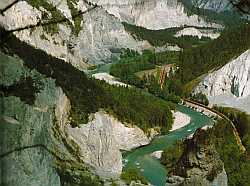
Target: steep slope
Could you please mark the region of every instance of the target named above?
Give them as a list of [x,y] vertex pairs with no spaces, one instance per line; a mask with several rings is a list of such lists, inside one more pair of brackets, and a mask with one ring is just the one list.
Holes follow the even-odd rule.
[[[16,67],[9,61],[0,60],[3,67],[3,72],[0,77],[3,82],[0,87],[1,95],[4,94],[4,99],[12,99],[13,96],[20,97],[21,103],[16,103],[22,106],[23,102],[31,104],[31,109],[37,109],[36,102],[37,98],[43,107],[38,109],[49,114],[51,121],[46,121],[46,125],[42,122],[40,127],[47,126],[45,131],[40,131],[39,135],[44,135],[46,139],[51,139],[50,143],[43,142],[53,149],[52,156],[57,155],[55,159],[60,161],[51,160],[48,164],[51,165],[56,162],[58,173],[63,182],[69,182],[82,181],[86,178],[86,185],[91,185],[92,181],[96,184],[100,180],[92,174],[94,173],[106,178],[118,178],[122,169],[122,156],[120,150],[129,150],[149,143],[149,139],[145,132],[145,130],[150,137],[152,133],[157,134],[152,128],[162,129],[166,132],[171,127],[172,121],[172,115],[168,103],[149,95],[147,95],[138,90],[111,86],[106,83],[87,78],[84,73],[61,60],[49,56],[44,51],[33,48],[24,42],[21,42],[13,36],[5,44],[1,50],[10,54],[21,57],[22,61]],[[42,98],[36,95],[40,91],[33,88],[33,82],[23,86],[21,79],[19,83],[14,83],[23,74],[33,74],[34,82],[40,88],[39,80],[45,79],[54,84],[48,86],[48,92],[45,92]],[[28,123],[27,130],[32,130],[30,125],[37,127],[34,120],[43,116],[32,114],[27,114],[22,112],[17,118],[27,116]],[[4,114],[8,116],[6,120],[15,123],[16,116],[9,112],[5,107],[15,108],[14,104],[7,102],[4,106]],[[58,96],[53,94],[54,89],[59,89],[62,93]],[[47,110],[46,103],[50,102],[52,111]],[[12,137],[6,135],[4,140],[12,139]],[[17,135],[15,128],[13,136]],[[138,108],[144,108],[141,112]],[[11,178],[16,182],[18,182],[15,178]],[[42,99],[47,99],[44,103]],[[52,100],[56,98],[56,103]],[[15,78],[17,72],[18,78]]]
[[[185,147],[180,146],[171,152],[171,158],[177,151],[183,152],[175,162],[173,167],[170,172],[171,178],[170,176],[169,182],[176,186],[179,185],[227,185],[231,186],[238,185],[249,185],[249,173],[250,169],[249,152],[249,146],[245,142],[248,140],[249,132],[248,128],[249,124],[249,115],[247,118],[241,117],[245,114],[236,110],[225,108],[221,108],[224,114],[228,115],[229,114],[234,123],[239,133],[243,132],[242,141],[246,147],[246,151],[243,152],[241,146],[239,146],[238,140],[235,136],[235,129],[227,120],[218,120],[212,128],[203,128],[196,131],[192,138],[190,138],[181,143]],[[239,128],[243,125],[247,127],[240,131]],[[177,149],[181,147],[182,151]],[[241,118],[235,120],[236,117]]]
[[221,1],[215,0],[192,0],[193,5],[196,7],[204,9],[216,11],[217,12],[230,11],[232,10],[232,6],[229,0],[219,0]]
[[35,70],[29,70],[20,58],[12,57],[0,53],[0,65],[2,72],[0,75],[1,109],[0,142],[1,147],[0,152],[0,184],[9,186],[16,185],[58,186],[66,183],[70,185],[75,184],[92,185],[96,186],[102,184],[96,174],[105,177],[118,178],[122,170],[122,155],[120,150],[129,150],[149,143],[149,139],[142,130],[138,127],[127,124],[125,125],[110,115],[102,111],[93,114],[89,122],[81,127],[72,128],[70,124],[71,118],[69,115],[72,108],[71,102],[60,87],[56,86],[56,81],[41,74]]
[[150,29],[156,30],[173,27],[179,27],[185,25],[192,26],[215,27],[221,28],[221,25],[205,21],[204,19],[199,17],[198,15],[194,15],[188,16],[184,9],[184,5],[176,0],[127,0],[123,1],[119,0],[111,0],[113,1],[105,0],[90,0],[96,3],[106,9],[109,13],[114,15],[122,21],[126,22],[140,26]]
[[246,111],[250,112],[249,108],[250,100],[250,80],[249,82],[250,76],[250,51],[248,50],[242,54],[238,57],[232,60],[227,64],[221,68],[207,75],[204,79],[198,86],[195,90],[195,92],[201,92],[208,96],[209,101],[213,104],[225,105],[238,108]]
[[80,153],[79,155],[83,157],[84,161],[95,168],[96,173],[102,177],[110,178],[115,177],[119,177],[122,171],[122,155],[120,150],[129,150],[143,145],[147,145],[150,141],[147,137],[142,130],[135,126],[133,127],[127,127],[122,123],[113,117],[109,115],[102,111],[99,111],[93,115],[93,120],[87,124],[79,128],[68,127],[69,138],[71,138],[79,145],[80,149]]
[[[31,25],[36,25],[42,20],[43,23],[58,20],[67,19],[63,23],[29,29],[17,32],[15,32],[15,35],[22,40],[30,44],[47,52],[47,53],[71,63],[75,66],[81,69],[85,69],[90,64],[100,63],[112,59],[112,52],[120,48],[126,48],[128,47],[136,50],[140,50],[140,43],[137,43],[130,35],[126,33],[123,26],[117,18],[109,14],[103,9],[99,7],[93,8],[95,5],[90,5],[83,0],[77,1],[77,4],[73,3],[69,0],[61,0],[45,1],[46,3],[42,1],[21,1],[16,4],[5,12],[4,16],[0,15],[0,25],[4,26],[7,30],[10,30]],[[78,22],[71,18],[72,16],[76,15],[79,11],[83,12],[89,9],[91,10],[78,18]],[[70,3],[73,5],[69,7]]]
[[215,39],[219,37],[220,35],[221,34],[213,30],[205,29],[199,29],[192,27],[187,27],[189,28],[184,28],[176,33],[175,35],[176,37],[187,36],[197,36],[200,40],[203,37],[208,37],[212,39]]
[[[6,56],[0,52],[0,66],[3,73],[0,77],[1,95],[1,107],[0,143],[1,147],[0,152],[0,170],[1,174],[0,181],[0,185],[12,186],[10,185],[20,186],[25,185],[30,186],[34,185],[41,186],[60,186],[62,181],[58,172],[73,168],[75,171],[72,177],[84,177],[89,180],[89,183],[97,178],[91,173],[83,162],[79,160],[77,153],[77,147],[66,138],[64,127],[68,122],[67,118],[70,107],[69,101],[61,89],[55,85],[55,81],[49,78],[46,78],[35,70],[31,71],[23,65],[23,61],[17,58]],[[28,79],[32,81],[30,86]]]
[[[135,40],[131,35],[126,32],[121,22],[123,21],[155,30],[172,27],[177,27],[185,25],[205,27],[211,27],[222,28],[221,25],[205,21],[205,20],[197,15],[188,15],[184,9],[184,5],[176,0],[155,0],[151,1],[145,0],[129,0],[123,1],[119,0],[107,1],[103,1],[93,0],[89,1],[83,0],[33,0],[29,1],[20,1],[5,12],[4,15],[0,15],[0,25],[9,30],[32,25],[48,23],[52,20],[60,23],[37,27],[15,32],[17,37],[37,48],[41,49],[54,56],[73,64],[76,67],[83,70],[92,64],[98,64],[111,61],[118,57],[119,49],[124,48],[129,48],[140,51],[145,47],[143,43]],[[1,2],[1,7],[4,7],[11,2]],[[79,12],[84,14],[78,17]]]
[[185,144],[184,151],[181,157],[178,162],[173,169],[170,174],[172,174],[168,180],[167,185],[172,186],[177,186],[181,185],[186,186],[191,185],[214,186],[212,185],[228,186],[228,180],[227,175],[225,171],[223,163],[220,158],[219,154],[216,150],[215,146],[205,138],[205,133],[202,129],[198,129],[195,133],[192,139],[188,139],[184,142]]

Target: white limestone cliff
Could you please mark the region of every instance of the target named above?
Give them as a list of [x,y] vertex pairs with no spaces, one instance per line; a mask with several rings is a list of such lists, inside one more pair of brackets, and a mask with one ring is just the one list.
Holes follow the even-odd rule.
[[215,39],[219,37],[220,35],[220,33],[210,29],[211,30],[207,29],[199,29],[192,27],[189,27],[185,28],[179,31],[175,34],[175,37],[188,36],[197,36],[200,40],[203,37],[208,37],[212,39]]
[[99,80],[103,80],[109,84],[112,85],[122,86],[126,87],[130,87],[130,85],[123,83],[113,76],[109,74],[104,72],[105,73],[97,73],[92,75],[93,78],[94,76],[94,78]]
[[91,2],[96,3],[106,9],[109,13],[114,15],[123,21],[150,29],[156,30],[173,27],[179,27],[185,25],[191,26],[216,27],[220,27],[222,26],[214,23],[210,23],[206,21],[197,15],[188,16],[184,9],[184,5],[176,0],[110,0],[91,0]]
[[[86,69],[89,64],[93,64],[102,63],[111,59],[113,55],[112,50],[123,48],[130,48],[141,52],[142,42],[137,42],[131,35],[126,32],[121,22],[115,17],[109,14],[102,8],[98,7],[83,15],[80,32],[78,36],[72,33],[72,29],[65,23],[59,24],[59,29],[58,33],[51,34],[45,32],[43,27],[37,27],[34,29],[28,29],[14,33],[17,37],[35,47],[46,51],[47,53],[71,63],[79,69]],[[36,24],[42,19],[42,14],[48,11],[41,7],[40,6],[39,10],[33,7],[25,1],[20,1],[4,13],[4,16],[0,15],[0,25],[9,30]],[[61,13],[72,22],[71,16],[72,16],[68,6],[66,0],[58,1],[60,0],[51,0],[51,3],[54,4]],[[74,6],[83,12],[94,5],[88,5],[85,1],[81,0]]]
[[102,177],[117,177],[121,174],[122,170],[122,155],[120,150],[130,150],[137,147],[148,144],[150,141],[147,137],[142,130],[135,126],[131,127],[127,127],[116,119],[102,111],[99,111],[93,115],[93,120],[83,125],[79,128],[72,128],[68,125],[68,130],[69,138],[72,138],[75,142],[80,148],[80,155],[86,163],[92,166],[98,175]]
[[[98,64],[110,61],[118,56],[116,51],[122,48],[128,48],[140,51],[145,48],[145,41],[136,41],[130,34],[125,31],[122,21],[152,29],[159,29],[186,25],[193,26],[222,28],[219,24],[209,23],[196,15],[188,16],[184,9],[184,5],[176,0],[122,0],[114,0],[110,1],[106,0],[90,0],[88,4],[85,0],[80,0],[73,6],[81,12],[93,7],[96,2],[99,6],[95,8],[83,15],[80,27],[80,31],[78,35],[74,34],[72,28],[66,23],[62,23],[58,24],[58,32],[54,33],[46,33],[44,27],[39,27],[32,29],[28,29],[20,31],[14,33],[18,38],[37,48],[41,49],[54,56],[73,64],[76,67],[82,70],[86,69],[90,64]],[[9,30],[36,24],[40,22],[44,13],[46,13],[52,18],[51,12],[42,7],[36,8],[31,6],[28,1],[20,1],[5,12],[4,15],[0,15],[0,25]],[[71,11],[66,0],[46,0],[52,5],[56,6],[58,11],[74,25],[72,18]],[[5,1],[0,3],[2,8],[9,3]]]
[[248,50],[236,58],[232,60],[227,64],[221,68],[207,75],[204,79],[198,86],[195,90],[195,92],[202,92],[208,96],[209,100],[212,104],[216,104],[230,106],[238,108],[248,112],[250,112],[249,104],[250,102],[250,50]]

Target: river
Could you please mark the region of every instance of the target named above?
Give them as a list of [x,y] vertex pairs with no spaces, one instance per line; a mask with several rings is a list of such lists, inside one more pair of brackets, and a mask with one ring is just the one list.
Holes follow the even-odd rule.
[[[163,165],[161,164],[159,160],[151,156],[150,154],[156,151],[163,150],[169,147],[174,144],[178,140],[183,139],[194,133],[195,130],[206,125],[213,125],[213,120],[205,115],[201,113],[182,105],[177,105],[176,110],[181,112],[190,116],[191,120],[189,124],[184,127],[171,132],[166,135],[160,136],[155,138],[149,145],[135,149],[125,154],[123,158],[124,169],[131,168],[138,169],[141,173],[146,179],[150,183],[155,186],[165,186],[166,180],[167,171]],[[112,64],[111,63],[102,65],[96,69],[88,73],[89,75],[101,72],[105,72],[109,73],[110,68]]]
[[206,125],[213,125],[213,120],[206,116],[187,107],[181,105],[177,105],[177,110],[190,116],[191,120],[189,124],[184,127],[169,133],[169,134],[157,137],[148,145],[131,151],[125,154],[123,161],[125,168],[123,169],[132,168],[138,169],[141,173],[152,185],[157,186],[165,186],[167,172],[164,166],[160,162],[159,160],[149,155],[155,151],[163,150],[169,147],[174,144],[178,140],[183,139],[192,134],[198,128],[202,127]]

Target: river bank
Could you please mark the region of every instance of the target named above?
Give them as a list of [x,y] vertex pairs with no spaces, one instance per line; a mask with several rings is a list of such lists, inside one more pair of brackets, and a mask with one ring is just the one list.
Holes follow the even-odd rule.
[[171,146],[178,140],[184,139],[194,133],[195,129],[208,125],[213,125],[213,120],[205,115],[185,106],[181,105],[177,105],[177,112],[183,113],[191,118],[190,122],[186,125],[165,135],[159,136],[153,139],[150,144],[133,150],[126,154],[123,158],[124,165],[124,169],[133,168],[137,169],[149,182],[151,184],[157,186],[165,186],[166,182],[166,178],[167,172],[166,168],[162,165],[158,159],[152,156],[154,152],[159,151],[159,152]]
[[179,129],[189,124],[191,120],[191,119],[188,115],[178,111],[177,112],[173,112],[174,122],[171,130],[169,131],[171,132],[175,130]]

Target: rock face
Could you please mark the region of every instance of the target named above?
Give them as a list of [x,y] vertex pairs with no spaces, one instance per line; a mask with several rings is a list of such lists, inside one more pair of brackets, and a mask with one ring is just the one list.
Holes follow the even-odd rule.
[[[0,83],[1,87],[5,87],[12,86],[12,89],[1,88],[1,93],[6,96],[1,97],[0,104],[1,120],[0,131],[0,185],[9,186],[21,186],[25,185],[30,186],[59,186],[65,183],[59,173],[65,171],[65,169],[73,169],[72,177],[77,176],[83,177],[90,180],[96,177],[89,170],[85,163],[81,160],[77,153],[78,147],[68,139],[65,129],[68,122],[68,116],[70,108],[70,102],[63,92],[61,88],[57,87],[54,80],[47,78],[34,70],[31,71],[23,65],[23,61],[17,58],[6,56],[0,52],[0,66],[1,70],[0,79]],[[26,83],[27,78],[32,78],[34,82],[31,84],[40,90],[33,93],[34,88],[29,85],[22,90]],[[23,83],[22,86],[14,86],[17,83]],[[7,92],[2,92],[2,90],[7,90]],[[33,103],[30,102],[34,98]]]
[[209,27],[221,27],[220,25],[213,23],[209,23],[204,20],[198,16],[194,15],[188,16],[184,9],[184,5],[176,0],[110,0],[90,0],[96,3],[106,9],[109,13],[114,15],[123,21],[150,29],[156,30],[173,27],[179,27],[185,25]]
[[180,31],[175,34],[176,37],[185,36],[197,36],[198,38],[207,37],[212,38],[210,39],[215,39],[219,37],[220,35],[220,33],[215,32],[217,31],[203,29],[199,29],[192,27],[187,27],[189,28],[184,28],[184,29]]
[[[125,30],[121,22],[115,17],[106,12],[103,8],[97,7],[85,14],[83,16],[81,20],[80,31],[78,35],[74,34],[72,26],[68,22],[67,23],[58,24],[58,30],[54,33],[48,33],[44,27],[38,27],[34,29],[29,29],[14,33],[18,38],[34,46],[35,47],[46,51],[47,53],[71,63],[79,69],[85,69],[90,64],[94,64],[103,62],[109,60],[114,57],[112,51],[122,48],[129,48],[140,51],[141,43],[134,40]],[[45,13],[51,15],[51,13],[42,6],[38,8],[33,7],[25,1],[20,1],[7,11],[5,12],[4,16],[0,15],[0,24],[9,30],[26,26],[37,24]],[[51,7],[53,5],[57,6],[57,11],[63,18],[67,18],[73,25],[74,23],[71,18],[72,14],[66,0],[51,0]],[[74,7],[83,12],[95,5],[89,5],[86,1],[80,0]],[[49,20],[58,19],[50,16]]]
[[151,156],[157,158],[157,159],[161,159],[163,151],[161,149],[160,151],[156,151],[152,153],[151,152]]
[[[1,174],[0,181],[0,185],[12,186],[10,185],[20,186],[24,185],[31,186],[35,185],[40,186],[48,186],[52,185],[56,186],[60,186],[60,179],[54,167],[52,166],[54,161],[54,156],[47,150],[55,147],[52,136],[53,116],[54,107],[59,99],[62,99],[62,90],[55,88],[54,82],[48,79],[42,81],[44,87],[38,95],[36,100],[33,106],[26,104],[20,100],[20,98],[12,96],[1,98],[1,110],[0,141],[1,146],[0,151],[0,170]],[[30,76],[35,75],[41,80],[42,77],[38,74],[34,72],[31,73],[18,62],[1,54],[0,66],[6,76],[0,78],[1,82],[0,85],[9,85],[16,81],[18,81],[23,74]]]
[[177,164],[171,172],[172,177],[171,175],[168,179],[168,183],[166,185],[176,186],[179,185],[194,185],[211,186],[218,185],[223,186],[227,186],[227,176],[224,167],[223,163],[220,159],[219,155],[215,149],[214,145],[209,143],[208,139],[204,139],[203,134],[204,131],[200,128],[194,135],[192,139],[188,139],[186,142],[186,146],[183,154]]
[[232,10],[232,6],[229,0],[219,0],[221,1],[215,0],[192,0],[193,5],[196,7],[202,8],[203,9],[212,10],[218,12],[228,11]]
[[[91,0],[88,2],[85,0],[79,0],[69,6],[69,2],[74,2],[70,0],[46,0],[47,5],[39,4],[40,1],[35,2],[36,5],[32,4],[33,1],[20,1],[5,12],[4,15],[0,15],[0,25],[9,30],[36,24],[48,22],[55,20],[66,19],[66,22],[47,26],[42,26],[17,32],[14,33],[18,38],[37,48],[41,49],[54,56],[73,64],[76,67],[83,70],[92,64],[98,64],[110,61],[119,57],[118,53],[121,48],[128,48],[136,50],[140,52],[144,47],[144,42],[137,41],[129,34],[125,30],[121,22],[124,21],[151,29],[159,29],[182,26],[184,25],[206,27],[220,27],[222,26],[214,23],[209,23],[196,15],[188,16],[184,9],[183,4],[174,0],[124,0],[126,1],[118,0],[101,0]],[[71,17],[79,11],[88,11],[77,22]],[[7,6],[10,2],[2,1],[1,7]],[[95,3],[100,6],[93,8]],[[48,8],[55,6],[54,9]]]
[[204,79],[198,86],[195,90],[195,92],[203,92],[208,98],[211,103],[214,104],[224,105],[236,107],[245,111],[250,112],[249,108],[250,96],[250,50],[248,50],[242,54],[238,57],[227,64],[220,69],[209,74]]
[[142,130],[135,126],[133,127],[127,127],[116,119],[102,111],[96,112],[93,117],[93,120],[88,123],[83,125],[79,128],[73,128],[69,127],[68,130],[69,135],[75,142],[80,148],[80,154],[85,162],[94,167],[97,174],[103,177],[116,177],[120,175],[122,170],[122,156],[120,150],[130,150],[137,147],[148,144],[150,142],[149,140]]

